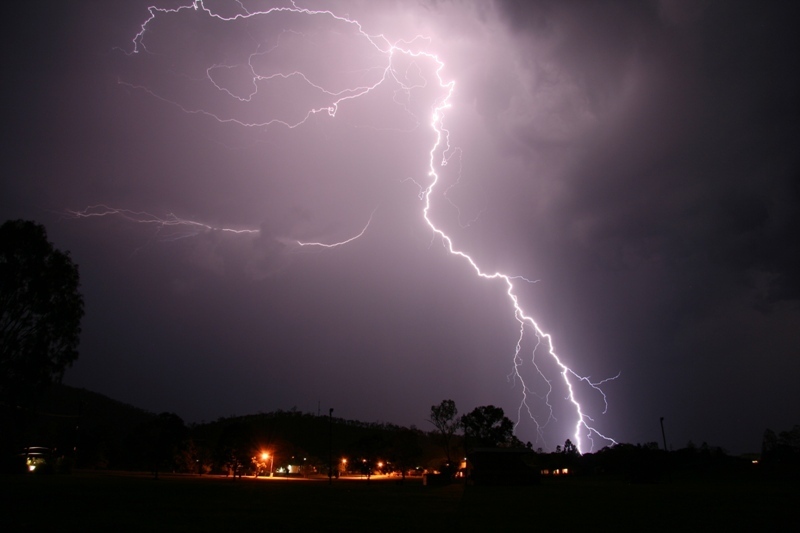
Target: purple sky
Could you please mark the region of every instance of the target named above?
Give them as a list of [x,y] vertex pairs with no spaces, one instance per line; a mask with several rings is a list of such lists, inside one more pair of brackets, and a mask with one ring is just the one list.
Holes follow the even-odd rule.
[[[134,52],[134,38],[148,16],[147,2],[82,0],[47,6],[20,2],[4,14],[3,177],[0,183],[0,219],[25,218],[45,223],[52,241],[79,263],[86,306],[80,358],[64,381],[154,411],[174,411],[190,422],[278,409],[327,410],[346,418],[433,427],[425,421],[431,405],[451,397],[463,413],[486,403],[500,406],[518,423],[517,436],[547,450],[574,436],[576,417],[559,374],[543,345],[534,352],[540,370],[552,383],[553,420],[543,400],[550,389],[531,363],[536,338],[529,327],[520,352],[520,375],[529,386],[528,405],[543,429],[519,411],[523,391],[512,371],[519,327],[503,281],[481,279],[464,259],[453,256],[425,222],[420,191],[429,185],[429,154],[436,137],[430,117],[449,92],[440,86],[434,57],[394,53],[393,74],[368,94],[339,102],[335,118],[321,111],[293,129],[270,120],[296,123],[359,87],[377,85],[388,63],[388,42],[440,58],[442,81],[455,83],[444,118],[451,148],[434,156],[439,181],[431,196],[430,220],[484,269],[538,281],[514,281],[521,308],[552,336],[555,351],[571,369],[595,382],[621,374],[601,386],[608,400],[573,376],[576,397],[598,431],[620,442],[660,441],[659,417],[663,417],[671,446],[705,442],[738,452],[758,450],[763,429],[785,430],[800,421],[800,305],[799,127],[796,21],[799,9],[791,2],[678,1],[326,2],[299,5],[357,19],[376,47],[353,25],[326,15],[276,13],[224,21],[198,9],[156,14]],[[206,1],[205,7],[223,17],[268,9],[285,2]],[[151,215],[74,218],[68,214],[98,204]],[[369,221],[363,236],[338,248],[300,247],[295,241],[339,242],[359,234]],[[158,226],[150,216],[206,224]],[[259,231],[236,234],[218,228]]]

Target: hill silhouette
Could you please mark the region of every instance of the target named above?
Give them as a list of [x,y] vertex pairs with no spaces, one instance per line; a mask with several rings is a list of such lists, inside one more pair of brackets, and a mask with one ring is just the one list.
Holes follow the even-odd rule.
[[357,458],[366,468],[368,462],[392,459],[407,468],[434,465],[440,460],[441,450],[433,435],[413,427],[409,428],[382,422],[365,422],[290,410],[220,418],[214,421],[185,425],[178,415],[171,413],[153,413],[88,390],[55,384],[43,396],[37,408],[30,410],[24,433],[25,446],[47,446],[55,457],[66,457],[70,466],[93,469],[152,470],[200,473],[224,470],[233,447],[240,463],[248,463],[257,452],[270,451],[273,455],[272,467],[277,469],[293,462],[306,465],[314,472],[326,471],[331,451],[337,463],[345,456],[350,458],[350,469]]

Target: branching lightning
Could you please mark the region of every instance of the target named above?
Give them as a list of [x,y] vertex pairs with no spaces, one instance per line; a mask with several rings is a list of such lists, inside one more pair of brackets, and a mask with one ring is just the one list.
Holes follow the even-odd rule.
[[[614,439],[601,433],[576,397],[575,388],[581,383],[602,399],[605,414],[608,407],[607,398],[601,387],[607,380],[593,381],[571,369],[556,352],[552,339],[521,306],[516,284],[536,282],[523,277],[483,270],[469,254],[458,247],[453,240],[431,217],[433,192],[442,187],[441,173],[452,157],[458,157],[460,165],[461,151],[450,144],[450,133],[445,126],[446,111],[452,107],[455,82],[443,79],[445,63],[439,56],[424,49],[430,41],[418,36],[413,39],[392,42],[383,34],[372,35],[366,32],[358,21],[329,11],[302,8],[295,3],[262,11],[249,11],[238,1],[239,12],[231,16],[223,16],[204,5],[203,0],[194,0],[191,4],[171,9],[150,7],[149,15],[132,41],[132,50],[124,53],[131,55],[152,53],[146,44],[149,28],[157,17],[190,12],[200,13],[221,23],[228,23],[283,13],[319,18],[328,23],[353,28],[384,60],[384,64],[373,69],[377,74],[369,82],[337,91],[327,89],[302,72],[295,70],[265,75],[259,74],[254,60],[271,52],[274,48],[257,49],[250,54],[246,65],[242,65],[253,78],[253,91],[245,95],[236,95],[214,80],[218,70],[232,67],[216,63],[206,70],[207,81],[218,91],[240,102],[252,100],[261,82],[277,79],[298,79],[329,100],[326,104],[308,108],[306,113],[296,120],[273,118],[265,120],[247,121],[179,103],[143,85],[120,80],[120,84],[146,93],[188,113],[204,115],[222,123],[233,123],[250,128],[284,127],[290,129],[299,127],[319,114],[333,118],[340,107],[373,91],[382,85],[391,82],[407,93],[429,81],[436,83],[443,94],[433,105],[428,125],[433,132],[434,140],[427,154],[427,185],[420,185],[419,196],[423,204],[421,215],[435,239],[439,239],[448,252],[467,263],[478,277],[503,284],[519,329],[509,380],[520,385],[522,395],[518,409],[517,425],[526,413],[536,425],[537,439],[544,441],[544,428],[555,419],[551,399],[554,390],[552,378],[548,379],[537,363],[537,352],[543,349],[558,369],[575,417],[573,438],[579,451],[584,452],[594,448],[596,437],[608,443],[615,443]],[[172,214],[160,217],[144,212],[98,205],[69,213],[78,218],[117,216],[134,222],[153,226],[160,232],[171,230],[166,240],[189,237],[203,232],[218,231],[239,234],[259,233],[257,229],[239,229],[220,227],[182,218]],[[543,394],[535,392],[526,382],[521,369],[526,362],[522,355],[524,339],[531,333],[537,338],[529,360],[537,376],[544,380],[547,389]],[[420,74],[401,73],[396,65],[396,57],[432,62],[435,80],[411,82]],[[363,236],[368,230],[375,213],[374,209],[367,222],[358,233],[342,241],[330,243],[293,240],[297,246],[329,248],[345,245]],[[539,420],[534,415],[530,403],[534,396],[546,404],[547,419]],[[446,190],[438,193],[448,199]]]

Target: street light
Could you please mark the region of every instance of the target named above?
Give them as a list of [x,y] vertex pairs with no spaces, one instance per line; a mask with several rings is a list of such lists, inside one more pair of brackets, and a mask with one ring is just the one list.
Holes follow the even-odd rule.
[[261,457],[262,461],[266,462],[267,459],[271,460],[270,461],[270,470],[269,473],[271,478],[272,476],[274,459],[274,455],[271,454],[267,452],[262,452]]

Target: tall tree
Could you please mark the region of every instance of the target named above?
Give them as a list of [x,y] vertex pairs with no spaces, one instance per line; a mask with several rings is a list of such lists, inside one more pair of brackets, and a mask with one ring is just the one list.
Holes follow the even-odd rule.
[[217,442],[216,455],[218,464],[232,474],[235,480],[237,476],[241,477],[245,468],[249,465],[257,447],[254,442],[254,429],[250,422],[243,420],[235,420],[224,428]]
[[45,227],[32,221],[16,220],[5,222],[0,228],[0,404],[11,407],[17,406],[44,385],[60,381],[65,370],[77,359],[81,320],[84,313],[83,298],[79,291],[79,276],[77,267],[66,252],[59,251],[47,239]]
[[577,448],[572,442],[570,439],[566,439],[563,450],[563,453],[570,455],[579,455],[579,452]]
[[505,416],[502,408],[490,405],[478,407],[461,417],[461,424],[464,428],[465,444],[471,448],[486,447],[508,447],[517,446],[522,447],[522,443],[513,433],[514,425],[512,421]]
[[393,432],[392,439],[388,452],[389,458],[401,472],[402,479],[405,480],[406,472],[417,464],[422,456],[422,449],[419,445],[416,431],[400,427],[397,431]]
[[448,464],[452,464],[451,447],[453,436],[460,426],[457,416],[458,412],[454,401],[450,399],[442,401],[439,405],[435,405],[431,407],[430,421],[437,429],[441,433],[443,447],[446,455]]
[[182,419],[175,413],[163,412],[143,426],[140,430],[145,441],[143,450],[147,455],[147,459],[155,478],[158,479],[160,471],[169,470],[174,470],[176,459],[179,455],[180,449],[186,438],[188,431]]

